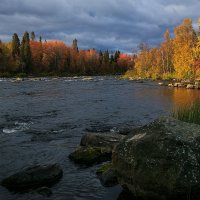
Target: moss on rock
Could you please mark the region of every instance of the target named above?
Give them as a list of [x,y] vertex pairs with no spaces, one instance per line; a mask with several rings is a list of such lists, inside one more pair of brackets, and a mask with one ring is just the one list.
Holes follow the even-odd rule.
[[195,124],[186,123],[172,118],[167,117],[158,119],[151,123],[137,130],[128,136],[114,149],[112,157],[113,167],[118,178],[120,184],[127,187],[136,197],[141,197],[144,199],[156,199],[160,200],[177,199],[189,199],[194,200],[199,199],[200,195],[200,126]]
[[101,163],[99,162],[107,161],[111,159],[111,153],[106,151],[106,149],[97,147],[84,147],[80,146],[82,147],[78,147],[74,152],[69,155],[69,158],[75,162],[75,163],[88,165],[92,165],[96,163]]
[[97,170],[96,173],[98,175],[104,174],[103,173],[111,168],[112,168],[112,163],[110,162],[102,164]]

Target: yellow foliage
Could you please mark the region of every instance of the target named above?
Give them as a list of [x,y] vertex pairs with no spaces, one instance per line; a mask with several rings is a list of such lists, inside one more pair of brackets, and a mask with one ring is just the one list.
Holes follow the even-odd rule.
[[181,25],[175,28],[175,37],[173,43],[174,54],[173,57],[173,61],[176,73],[177,78],[181,79],[182,78],[189,78],[190,74],[191,74],[194,62],[194,58],[193,49],[195,45],[196,39],[197,39],[196,36],[195,32],[192,26],[192,20],[190,19],[185,19]]
[[[187,79],[194,78],[200,75],[200,70],[195,70],[195,65],[199,65],[198,67],[200,68],[200,34],[198,39],[197,35],[193,28],[191,19],[185,19],[182,24],[176,27],[174,31],[175,36],[172,40],[170,36],[169,30],[166,31],[164,35],[164,40],[161,45],[157,48],[143,48],[147,46],[141,45],[141,50],[138,54],[135,63],[134,74],[138,74],[138,76],[145,78],[151,78],[155,79],[160,77],[164,79],[169,78]],[[199,35],[200,33],[200,18],[199,20]]]

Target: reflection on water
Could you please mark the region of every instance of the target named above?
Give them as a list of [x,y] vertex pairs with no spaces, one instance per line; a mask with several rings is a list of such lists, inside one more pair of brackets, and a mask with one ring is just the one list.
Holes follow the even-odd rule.
[[[192,102],[200,99],[200,91],[163,87],[158,86],[155,82],[136,83],[133,81],[118,80],[112,77],[95,77],[94,80],[87,81],[81,80],[84,78],[63,78],[55,79],[47,78],[35,81],[35,80],[26,79],[21,82],[13,82],[12,79],[4,79],[0,84],[0,153],[1,157],[0,162],[0,180],[24,168],[38,164],[49,164],[57,162],[61,165],[64,171],[64,175],[61,181],[52,188],[53,194],[48,200],[91,200],[95,199],[102,200],[116,200],[116,198],[130,200],[123,192],[119,197],[122,188],[119,186],[112,188],[104,188],[100,183],[96,176],[95,172],[98,166],[94,166],[90,168],[81,168],[68,160],[68,155],[76,148],[80,141],[81,136],[87,131],[91,132],[95,131],[100,132],[108,131],[113,132],[120,132],[124,130],[129,130],[147,123],[162,115],[168,115],[174,106],[178,106]],[[5,200],[37,200],[44,199],[34,193],[26,194],[13,194],[9,192],[4,188],[0,186],[0,199]]]
[[200,101],[200,90],[192,90],[181,88],[176,88],[174,89],[173,90],[173,99],[175,107],[180,107],[192,104],[195,101]]

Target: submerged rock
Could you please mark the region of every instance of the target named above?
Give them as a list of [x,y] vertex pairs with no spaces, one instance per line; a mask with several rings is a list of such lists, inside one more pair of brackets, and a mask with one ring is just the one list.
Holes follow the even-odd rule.
[[117,185],[118,183],[117,177],[114,170],[113,171],[112,163],[108,162],[110,163],[106,163],[102,165],[99,169],[97,169],[96,173],[98,176],[103,186],[107,187],[111,187]]
[[103,186],[108,187],[112,187],[118,184],[118,180],[115,172],[113,169],[114,168],[111,168],[107,170],[101,174],[100,179],[101,182]]
[[110,162],[108,162],[103,164],[97,169],[96,173],[97,175],[101,175],[106,171],[112,167],[112,163]]
[[38,188],[36,191],[37,193],[45,197],[49,197],[53,194],[50,188],[46,187],[40,187],[42,188]]
[[69,155],[69,158],[75,162],[75,163],[89,165],[87,166],[92,165],[98,163],[100,163],[106,161],[111,160],[111,152],[106,150],[105,148],[93,147],[84,147],[80,146],[73,152]]
[[52,165],[37,166],[29,168],[28,168],[21,172],[15,174],[7,178],[2,181],[1,185],[11,190],[18,191],[24,191],[24,190],[37,188],[45,186],[50,186],[58,182],[61,177],[62,177],[63,173],[62,168],[57,164]]
[[171,199],[200,199],[200,125],[186,123],[172,118],[161,118],[137,130],[134,134],[128,136],[123,140],[120,143],[113,151],[113,167],[117,175],[119,183],[124,187],[128,188],[134,196],[146,199],[164,199],[162,200]]

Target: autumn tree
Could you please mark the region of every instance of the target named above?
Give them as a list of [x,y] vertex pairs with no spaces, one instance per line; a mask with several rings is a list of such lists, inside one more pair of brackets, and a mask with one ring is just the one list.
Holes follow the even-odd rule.
[[168,74],[173,73],[174,69],[173,62],[172,64],[173,48],[172,41],[169,30],[167,29],[165,33],[164,34],[164,41],[161,45],[160,49],[161,59],[161,71],[162,69],[161,73],[166,74]]
[[135,67],[134,69],[136,74],[141,77],[146,76],[149,69],[149,66],[151,62],[150,55],[150,49],[148,45],[149,44],[143,43],[142,43],[138,46],[139,50],[139,54],[136,59]]
[[115,64],[117,64],[114,69],[115,72],[119,73],[123,73],[127,71],[127,70],[132,68],[133,66],[133,56],[125,54],[119,54],[119,58],[117,59],[117,63]]
[[198,20],[198,38],[200,35],[200,17]]
[[35,41],[30,41],[31,54],[32,62],[31,60],[32,66],[32,71],[36,72],[40,72],[43,70],[42,66],[43,68],[42,64],[43,52],[43,47],[41,42]]
[[174,66],[177,78],[181,79],[184,78],[191,78],[192,74],[192,69],[194,61],[193,49],[197,40],[197,37],[195,32],[192,26],[192,20],[190,19],[185,19],[181,25],[176,27],[174,33],[175,33],[175,37],[173,43],[173,48],[174,52],[173,59]]
[[200,78],[200,18],[198,21],[198,28],[199,26],[198,33],[198,37],[195,47],[193,48],[194,62],[194,68],[195,78]]

